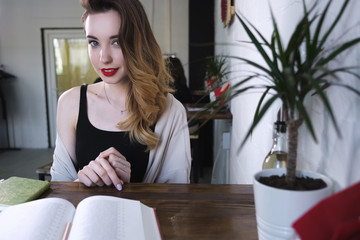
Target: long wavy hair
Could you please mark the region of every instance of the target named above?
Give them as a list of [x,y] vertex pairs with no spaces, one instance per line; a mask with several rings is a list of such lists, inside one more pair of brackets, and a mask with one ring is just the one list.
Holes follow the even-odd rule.
[[158,136],[150,129],[155,124],[166,108],[167,100],[167,93],[174,91],[168,86],[173,80],[167,70],[165,62],[160,48],[153,34],[144,9],[141,3],[137,0],[79,0],[85,11],[82,18],[83,23],[89,14],[99,13],[114,10],[119,13],[121,21],[119,32],[119,41],[127,66],[128,77],[130,81],[130,90],[127,99],[127,108],[129,113],[126,119],[118,124],[118,127],[124,129],[130,129],[130,139],[146,145],[148,150],[154,149],[159,140]]

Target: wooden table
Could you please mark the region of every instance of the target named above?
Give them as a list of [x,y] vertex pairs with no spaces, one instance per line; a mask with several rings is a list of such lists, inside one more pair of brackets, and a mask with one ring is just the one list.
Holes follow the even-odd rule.
[[244,239],[249,240],[258,238],[257,235],[253,191],[252,185],[179,184],[154,184],[132,183],[124,185],[123,190],[120,192],[113,187],[103,187],[87,188],[82,183],[66,182],[52,182],[50,189],[41,197],[57,197],[67,199],[76,206],[84,198],[94,195],[108,195],[137,200],[151,207],[156,208],[156,213],[158,218],[163,239]]

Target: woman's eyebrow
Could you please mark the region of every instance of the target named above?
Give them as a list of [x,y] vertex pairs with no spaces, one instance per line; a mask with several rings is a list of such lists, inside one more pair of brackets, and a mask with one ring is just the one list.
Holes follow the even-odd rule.
[[98,39],[96,37],[91,35],[87,35],[86,38]]
[[[86,38],[90,38],[98,40],[97,39],[97,37],[91,35],[87,35]],[[117,39],[118,37],[118,35],[114,35],[109,38],[111,39]]]

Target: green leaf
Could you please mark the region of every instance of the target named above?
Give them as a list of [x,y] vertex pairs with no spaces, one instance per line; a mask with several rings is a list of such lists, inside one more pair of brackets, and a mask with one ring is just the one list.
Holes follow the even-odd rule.
[[315,90],[316,94],[318,94],[323,102],[326,108],[330,115],[331,119],[338,134],[340,135],[340,131],[337,124],[335,117],[333,113],[332,108],[329,102],[327,97],[316,79],[312,78],[312,76],[307,76],[310,81],[310,82]]
[[[281,78],[281,75],[279,69],[277,69],[275,65],[274,65],[264,49],[258,40],[246,24],[238,14],[236,14],[237,18],[239,19],[247,34],[249,36],[256,48],[259,52],[271,70],[274,75],[278,77],[276,78]],[[254,27],[253,26],[254,29],[259,35],[264,41],[265,39],[259,31]],[[266,40],[265,42],[268,47],[269,45],[267,41]]]
[[[279,95],[275,94],[275,95],[269,98],[266,103],[262,106],[261,107],[261,103],[262,101],[258,103],[257,109],[262,109],[256,114],[255,114],[253,122],[242,143],[241,146],[246,142],[251,135],[253,131],[261,120],[264,115],[270,108],[273,103],[278,99],[279,99]],[[263,99],[265,92],[262,97]]]
[[317,65],[324,65],[328,63],[335,58],[341,53],[359,43],[360,42],[360,38],[355,38],[355,39],[348,41],[344,43],[331,53],[326,57],[321,60]]
[[[349,2],[349,0],[344,0],[344,3],[339,11],[337,16],[320,41],[319,48],[322,48],[324,45],[327,39],[335,27],[342,16]],[[327,6],[324,11],[323,14],[326,14],[328,6]],[[328,5],[332,4],[331,3],[331,1],[329,1]]]
[[300,116],[300,120],[302,117],[303,119],[315,142],[317,142],[316,133],[315,135],[314,129],[313,127],[309,116],[304,105],[302,103],[298,102],[297,101],[296,106],[297,107],[293,108],[298,110],[301,117]]

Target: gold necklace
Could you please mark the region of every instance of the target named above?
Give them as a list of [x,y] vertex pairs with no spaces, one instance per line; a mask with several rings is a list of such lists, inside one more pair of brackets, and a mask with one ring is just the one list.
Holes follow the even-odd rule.
[[[105,83],[104,85],[103,83],[105,96],[109,104],[113,106],[108,97],[107,94],[105,87]],[[121,115],[123,115],[125,111],[126,112],[127,111],[125,108],[124,110],[120,110]]]

